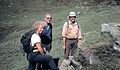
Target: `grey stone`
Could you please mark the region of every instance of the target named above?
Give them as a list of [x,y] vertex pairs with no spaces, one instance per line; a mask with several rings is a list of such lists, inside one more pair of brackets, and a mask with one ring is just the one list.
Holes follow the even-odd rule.
[[117,38],[120,37],[120,24],[118,23],[108,23],[110,24],[105,23],[101,25],[101,33],[102,33],[106,32],[111,34],[113,38]]
[[116,50],[120,52],[120,38],[118,38],[117,41],[114,42],[113,46],[114,50]]
[[96,56],[94,55],[91,49],[86,49],[85,51],[84,49],[83,55],[88,62],[89,60],[89,64],[99,64],[100,63],[100,59]]
[[101,25],[101,32],[109,32],[111,29],[110,25],[105,23]]
[[76,70],[76,67],[78,69],[79,67],[79,70],[80,70],[81,66],[82,67],[79,62],[75,61],[73,58],[73,56],[69,56],[69,59],[64,59],[63,62],[62,62],[60,67],[58,68],[61,70]]

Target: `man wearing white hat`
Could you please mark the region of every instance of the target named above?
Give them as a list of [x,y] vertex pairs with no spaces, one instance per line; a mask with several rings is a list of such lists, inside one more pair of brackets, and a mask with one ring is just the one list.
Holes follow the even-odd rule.
[[74,12],[70,12],[68,17],[68,21],[64,23],[62,33],[63,42],[64,54],[64,58],[67,59],[68,59],[68,56],[73,56],[73,55],[75,52],[77,48],[78,40],[81,40],[82,38],[81,33],[81,29],[79,25],[76,21],[75,18],[76,20],[76,13]]

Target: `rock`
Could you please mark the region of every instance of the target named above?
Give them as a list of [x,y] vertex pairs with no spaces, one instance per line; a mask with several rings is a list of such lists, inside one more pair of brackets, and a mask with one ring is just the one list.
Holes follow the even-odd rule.
[[78,69],[79,67],[79,70],[80,70],[81,66],[82,67],[79,62],[75,61],[73,58],[73,56],[69,56],[69,59],[64,59],[63,62],[62,62],[60,67],[58,68],[61,70],[76,70],[76,67]]
[[113,46],[114,50],[116,50],[120,52],[120,38],[118,38],[118,40],[114,42]]
[[109,32],[111,29],[110,25],[105,23],[101,25],[101,32]]
[[70,63],[70,60],[64,59],[62,62],[60,67],[58,68],[61,70],[67,70],[71,68],[70,65],[71,61]]
[[100,59],[96,56],[94,54],[91,49],[88,49],[84,50],[83,54],[82,54],[85,58],[88,62],[89,60],[89,64],[99,64],[100,63]]
[[101,25],[101,33],[102,33],[106,32],[111,34],[113,38],[115,38],[120,37],[120,24],[118,23],[111,23],[107,24],[105,23]]

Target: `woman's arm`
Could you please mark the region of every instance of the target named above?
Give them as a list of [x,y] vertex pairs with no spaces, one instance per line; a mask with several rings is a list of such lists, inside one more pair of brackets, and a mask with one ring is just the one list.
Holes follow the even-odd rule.
[[44,51],[42,47],[41,48],[41,43],[39,41],[37,44],[36,42],[36,47],[41,54],[44,54]]

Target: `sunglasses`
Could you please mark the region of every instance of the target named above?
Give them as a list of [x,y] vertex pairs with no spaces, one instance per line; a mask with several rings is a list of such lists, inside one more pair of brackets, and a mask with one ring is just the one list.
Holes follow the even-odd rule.
[[53,19],[51,17],[47,17],[46,19]]
[[69,18],[76,18],[76,16],[69,16]]

